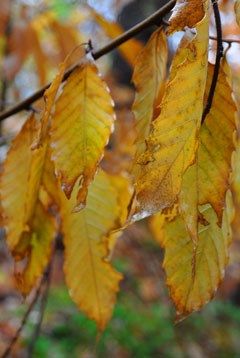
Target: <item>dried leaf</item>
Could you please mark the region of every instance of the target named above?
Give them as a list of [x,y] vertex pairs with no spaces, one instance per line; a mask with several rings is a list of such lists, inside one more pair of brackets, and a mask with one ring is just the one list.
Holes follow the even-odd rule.
[[[24,259],[24,266],[21,271],[16,273],[17,285],[18,289],[26,296],[35,285],[38,279],[43,273],[51,257],[53,246],[53,241],[56,230],[56,225],[55,221],[43,207],[40,201],[37,201],[33,217],[31,221],[31,225],[30,232],[23,235],[19,244],[15,248],[12,255],[17,259],[18,256]],[[24,250],[22,247],[24,244]]]
[[[179,197],[180,201],[180,211],[191,236],[196,243],[197,241],[198,220],[201,220],[198,214],[198,206],[209,203],[215,211],[221,224],[223,211],[225,207],[225,197],[230,184],[231,163],[231,159],[234,148],[233,134],[236,129],[235,118],[236,106],[232,98],[232,91],[222,67],[219,73],[218,80],[210,112],[206,117],[200,131],[200,143],[195,163],[184,173],[182,190]],[[208,79],[207,78],[206,92],[208,95],[214,70],[214,66],[209,64]]]
[[118,215],[118,228],[117,232],[114,232],[109,235],[109,245],[110,257],[112,253],[116,243],[117,239],[121,236],[122,232],[121,228],[124,228],[124,226],[127,220],[128,214],[128,207],[130,203],[133,193],[132,183],[131,182],[129,177],[124,173],[119,173],[116,175],[109,175],[109,179],[115,191],[116,191],[118,207],[119,210]]
[[160,104],[165,86],[166,75],[168,54],[168,50],[166,38],[163,29],[159,29],[154,32],[147,44],[140,53],[135,66],[132,80],[136,88],[136,94],[134,103],[132,108],[135,116],[137,133],[138,137],[136,142],[137,152],[137,157],[145,150],[145,138],[149,135],[151,123],[153,119],[157,108]]
[[161,113],[152,123],[153,129],[146,141],[146,150],[137,160],[138,169],[135,181],[136,195],[134,214],[132,220],[137,220],[157,212],[164,208],[172,206],[177,198],[181,188],[183,174],[189,166],[193,163],[198,145],[198,138],[201,121],[203,106],[203,98],[205,86],[207,70],[208,26],[208,15],[204,19],[197,27],[197,36],[187,33],[183,39],[174,59],[169,80],[161,106]]
[[[59,52],[59,61],[63,61],[66,57],[72,50],[78,46],[80,42],[79,40],[78,31],[72,26],[65,24],[60,23],[60,22],[53,18],[49,25],[55,36],[58,44]],[[71,56],[70,66],[71,65],[75,63],[79,60],[78,54],[76,52],[76,56]]]
[[[47,201],[42,198],[44,187],[54,192],[54,187],[57,183],[51,166],[52,176],[48,175],[50,166],[49,157],[47,129],[49,125],[49,119],[54,102],[61,80],[61,75],[63,75],[64,66],[62,64],[62,73],[56,77],[51,86],[45,93],[46,106],[41,125],[34,115],[30,116],[19,133],[14,140],[3,165],[3,171],[1,179],[0,191],[2,203],[3,222],[7,230],[7,242],[11,251],[17,260],[24,260],[26,264],[18,275],[18,286],[24,294],[27,294],[35,283],[37,279],[42,273],[50,256],[55,227],[53,226],[52,207],[58,204],[55,200],[55,196],[49,196]],[[42,137],[40,146],[39,133]],[[36,257],[39,251],[39,258]],[[44,259],[40,255],[41,251]]]
[[1,178],[0,190],[3,215],[3,222],[7,229],[7,242],[11,251],[17,245],[23,232],[29,232],[29,221],[31,218],[33,208],[37,199],[40,181],[40,174],[42,170],[46,147],[42,147],[37,151],[31,151],[30,147],[35,139],[40,125],[37,119],[32,115],[25,123],[22,129],[13,141],[12,145],[3,164],[3,172]]
[[[69,198],[75,183],[79,179],[79,190],[77,196],[77,205],[75,210],[79,210],[83,208],[85,204],[87,192],[87,187],[94,177],[98,163],[102,157],[104,148],[109,138],[115,117],[113,107],[113,103],[106,85],[99,76],[97,68],[92,62],[87,62],[78,68],[70,75],[56,104],[56,109],[53,116],[53,120],[51,136],[52,156],[57,174],[59,177],[65,194]],[[71,106],[67,105],[71,102]]]
[[236,20],[238,25],[240,26],[240,0],[235,0],[234,7],[234,8],[236,15]]
[[38,34],[33,26],[30,23],[30,28],[32,39],[32,47],[31,51],[33,54],[35,61],[38,74],[38,77],[39,85],[42,86],[46,84],[47,74],[47,70],[48,58],[46,54],[45,54],[43,50],[39,39]]
[[11,1],[9,0],[1,0],[0,5],[0,36],[3,36],[5,32],[6,27],[9,17],[10,13],[10,9]]
[[152,219],[154,223],[152,226],[155,238],[165,250],[165,254],[163,266],[166,271],[167,279],[167,284],[170,288],[171,296],[175,304],[177,311],[177,320],[181,320],[194,311],[198,310],[212,298],[216,291],[224,275],[224,269],[228,261],[227,254],[227,249],[230,242],[228,227],[225,215],[223,222],[223,231],[217,224],[217,217],[214,211],[209,205],[205,205],[199,210],[208,224],[203,225],[199,224],[198,235],[199,239],[197,248],[186,230],[182,217],[178,215],[175,219],[168,221],[163,214],[158,214]]
[[108,237],[111,230],[115,228],[119,213],[117,194],[116,190],[112,186],[107,174],[100,169],[89,187],[89,191],[86,206],[83,210],[77,213],[72,213],[71,211],[74,204],[73,195],[68,202],[66,198],[62,207],[62,230],[64,234],[65,254],[65,272],[67,284],[72,298],[78,306],[83,311],[96,322],[100,331],[104,329],[112,314],[119,282],[122,276],[114,270],[107,260],[109,252],[109,241]]
[[183,30],[187,27],[192,28],[196,26],[203,18],[205,14],[204,7],[204,3],[209,2],[205,0],[177,0],[177,2],[174,8],[173,9],[173,13],[170,18],[169,21],[170,24],[167,31],[167,34],[170,35],[177,31]]

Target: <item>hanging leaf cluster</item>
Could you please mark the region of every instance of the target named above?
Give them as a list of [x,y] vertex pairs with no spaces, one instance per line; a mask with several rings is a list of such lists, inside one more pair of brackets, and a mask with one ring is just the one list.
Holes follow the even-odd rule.
[[[149,216],[149,225],[155,239],[163,247],[165,254],[163,263],[171,296],[177,310],[177,319],[181,319],[205,305],[214,295],[224,275],[224,269],[228,261],[228,248],[232,236],[239,238],[237,219],[240,213],[239,160],[239,130],[237,120],[237,85],[233,78],[225,55],[221,62],[211,107],[203,121],[203,112],[206,105],[214,76],[215,66],[208,62],[210,11],[211,7],[209,1],[178,0],[169,21],[167,32],[161,27],[154,32],[144,47],[140,42],[133,40],[131,44],[119,48],[133,69],[133,81],[136,91],[132,109],[135,125],[135,153],[130,170],[119,169],[116,174],[109,170],[106,148],[116,121],[114,103],[109,90],[94,60],[88,53],[62,85],[63,77],[69,62],[69,57],[60,65],[58,74],[44,94],[45,108],[41,114],[31,114],[13,141],[3,165],[0,188],[2,221],[6,231],[6,240],[16,264],[15,273],[17,286],[24,296],[28,295],[35,286],[53,256],[56,241],[63,235],[64,251],[64,271],[70,295],[79,308],[97,323],[99,331],[103,330],[111,316],[122,275],[114,269],[110,261],[112,251],[121,231],[125,226]],[[168,65],[168,46],[167,37],[180,30],[185,32],[178,46],[170,67]],[[115,24],[110,24],[98,14],[91,12],[95,20],[110,37],[118,36],[122,30]],[[239,0],[235,6],[238,24],[239,20]],[[52,19],[51,24],[55,29],[58,25]]]

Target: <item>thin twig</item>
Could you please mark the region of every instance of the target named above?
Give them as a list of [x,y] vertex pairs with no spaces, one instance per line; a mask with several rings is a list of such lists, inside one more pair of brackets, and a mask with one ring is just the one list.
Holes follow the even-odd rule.
[[27,321],[29,316],[39,297],[41,293],[43,285],[45,281],[45,276],[44,274],[39,285],[36,291],[35,295],[23,317],[20,326],[16,332],[10,343],[6,349],[1,357],[2,358],[7,358],[11,352],[13,348],[14,345],[18,339]]
[[[227,39],[229,38],[222,38],[222,42],[224,42],[230,44],[235,43],[240,44],[240,40],[235,39],[231,38]],[[209,35],[211,36],[208,37],[212,40],[213,40],[217,41],[217,37]]]
[[48,268],[45,273],[45,286],[43,289],[42,296],[40,301],[39,314],[39,319],[35,327],[32,337],[31,342],[29,346],[26,358],[31,358],[34,351],[34,348],[38,337],[40,333],[42,323],[44,314],[46,308],[49,291],[50,285],[51,265],[52,267],[51,263],[50,263]]
[[212,4],[214,12],[216,26],[217,36],[217,46],[216,57],[212,81],[209,93],[202,117],[202,123],[203,123],[205,119],[211,108],[212,103],[217,83],[218,76],[219,72],[221,59],[223,55],[222,32],[221,19],[219,10],[218,5],[216,0],[212,0]]
[[[145,29],[149,27],[154,25],[158,25],[163,17],[170,12],[170,11],[174,6],[177,0],[170,0],[170,1],[153,14],[146,19],[130,29],[112,41],[101,49],[97,51],[93,51],[92,55],[95,60],[110,52],[133,37],[140,33]],[[37,91],[32,95],[11,108],[1,113],[0,114],[0,121],[1,121],[23,110],[29,110],[31,104],[43,96],[45,90],[49,87],[51,83],[49,83]],[[67,79],[74,70],[76,68],[79,66],[79,61],[66,71],[63,77],[63,82]]]
[[[3,52],[3,57],[5,58],[8,54],[9,50],[8,41],[11,30],[11,3],[10,1],[10,5],[8,17],[4,32],[5,42],[5,44]],[[0,112],[4,111],[6,106],[7,91],[8,87],[8,82],[4,73],[4,71],[3,71],[1,91],[0,100]],[[2,135],[2,127],[0,123],[0,135]]]

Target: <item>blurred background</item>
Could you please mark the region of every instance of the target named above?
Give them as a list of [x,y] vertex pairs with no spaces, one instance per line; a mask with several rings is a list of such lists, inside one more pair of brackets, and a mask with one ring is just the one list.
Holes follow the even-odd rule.
[[[30,350],[35,324],[39,321],[40,307],[36,304],[22,333],[21,337],[15,345],[11,357],[74,357],[89,358],[93,357],[140,358],[154,357],[199,358],[203,357],[230,358],[240,357],[240,253],[238,240],[231,245],[229,256],[229,263],[224,280],[214,299],[200,312],[194,314],[178,324],[174,322],[175,311],[165,284],[165,274],[161,267],[164,253],[152,236],[147,220],[129,227],[118,240],[113,255],[113,264],[124,276],[113,316],[102,336],[97,338],[96,325],[79,312],[70,298],[65,285],[62,271],[63,247],[59,242],[54,259],[50,290],[41,330],[32,354]],[[1,112],[30,95],[36,90],[50,81],[56,73],[59,63],[64,60],[65,56],[80,44],[83,50],[86,43],[91,39],[94,52],[113,39],[151,14],[163,5],[167,1],[153,0],[97,0],[82,1],[66,0],[53,1],[17,0],[0,0],[0,106]],[[145,31],[124,46],[101,58],[97,62],[108,85],[116,105],[117,116],[116,129],[106,150],[103,165],[111,172],[130,171],[134,152],[135,133],[131,107],[134,97],[134,89],[131,83],[132,71],[137,54],[157,26],[153,26]],[[34,293],[25,301],[15,289],[14,278],[14,265],[4,242],[4,231],[2,231],[0,246],[0,352],[4,350],[16,333]],[[19,131],[27,116],[27,112],[23,111],[5,120],[1,125],[0,158],[4,158],[14,135]],[[219,1],[222,16],[224,36],[239,39],[239,29],[234,21],[233,1],[229,0]],[[179,33],[169,38],[169,64],[182,34]],[[239,44],[232,44],[228,56],[234,65],[234,58],[239,58]],[[34,104],[32,109],[37,112],[42,111],[44,101],[40,100]],[[214,59],[215,41],[210,43],[210,59]],[[72,63],[78,61],[81,55],[79,51],[75,51],[72,57]],[[213,24],[210,33],[216,35]]]

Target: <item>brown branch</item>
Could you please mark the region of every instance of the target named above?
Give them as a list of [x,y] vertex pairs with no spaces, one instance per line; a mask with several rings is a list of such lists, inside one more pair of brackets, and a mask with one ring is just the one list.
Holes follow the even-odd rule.
[[[235,39],[231,38],[227,39],[229,38],[222,38],[222,42],[224,42],[230,44],[235,43],[240,44],[240,40]],[[216,41],[218,40],[217,37],[209,35],[211,36],[208,37],[212,40]]]
[[31,340],[26,357],[31,358],[33,354],[35,345],[38,337],[40,333],[42,323],[44,314],[46,308],[49,291],[50,285],[50,279],[52,263],[51,261],[48,267],[45,272],[45,286],[43,289],[42,296],[40,300],[39,314],[39,318],[34,330]]
[[44,274],[39,285],[37,289],[34,297],[29,306],[22,319],[20,326],[16,332],[10,343],[2,355],[1,358],[7,358],[11,352],[13,348],[14,345],[18,339],[25,325],[32,310],[36,303],[37,302],[42,290],[43,285],[45,282],[46,278],[45,274]]
[[[167,15],[174,6],[177,0],[170,0],[170,1],[153,14],[146,19],[122,34],[101,49],[97,51],[93,51],[92,55],[95,60],[110,52],[133,37],[140,33],[145,29],[151,26],[159,24],[164,16]],[[32,95],[11,108],[1,113],[0,114],[0,121],[1,121],[23,110],[27,110],[31,109],[31,104],[43,96],[45,90],[49,87],[51,83],[49,83],[37,91]],[[76,63],[70,68],[66,71],[63,77],[63,82],[68,78],[75,68],[79,66],[79,63]]]
[[[4,70],[2,70],[2,83],[0,99],[0,112],[4,111],[6,106],[7,91],[8,87],[8,82],[5,75]],[[5,44],[3,52],[3,56],[4,58],[8,55],[9,49],[8,41],[10,33],[11,33],[11,6],[12,4],[10,2],[9,8],[9,12],[7,22],[4,30]],[[0,135],[2,135],[2,127],[0,123]]]
[[205,119],[211,108],[212,103],[217,83],[218,76],[219,72],[221,59],[223,56],[222,32],[221,20],[220,13],[218,7],[217,1],[216,0],[212,0],[212,5],[213,7],[216,26],[217,36],[217,46],[216,57],[212,81],[209,93],[202,117],[202,122],[200,123],[203,123]]

